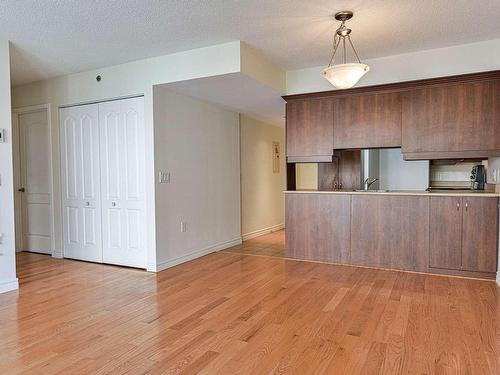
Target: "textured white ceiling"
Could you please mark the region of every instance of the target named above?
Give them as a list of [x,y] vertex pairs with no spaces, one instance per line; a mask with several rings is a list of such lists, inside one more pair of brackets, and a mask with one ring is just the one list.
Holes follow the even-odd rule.
[[236,40],[242,40],[257,49],[265,56],[287,70],[322,65],[328,62],[332,34],[336,24],[331,19],[331,13],[345,9],[355,10],[355,18],[349,23],[353,29],[353,39],[362,58],[371,58],[496,38],[500,38],[500,0],[260,0],[0,0],[0,36],[13,41],[12,62],[13,83],[17,84],[116,64]]
[[245,114],[264,122],[278,126],[284,127],[285,101],[281,98],[281,94],[252,78],[241,73],[234,73],[212,77],[189,80],[160,85],[157,87],[162,87],[221,106],[232,111]]

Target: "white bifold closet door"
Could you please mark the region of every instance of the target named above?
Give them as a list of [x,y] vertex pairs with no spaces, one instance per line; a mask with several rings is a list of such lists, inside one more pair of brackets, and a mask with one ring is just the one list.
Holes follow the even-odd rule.
[[139,267],[144,267],[146,263],[145,232],[145,201],[144,152],[143,98],[137,98],[99,103],[99,119],[101,154],[101,183],[103,262],[108,263]]
[[[61,122],[64,204],[64,245],[65,257],[84,260],[137,267],[146,267],[145,220],[144,129],[143,98],[140,97],[61,109]],[[77,214],[76,207],[82,211]]]
[[61,139],[61,154],[62,158],[61,171],[63,190],[63,221],[64,257],[96,262],[102,262],[100,177],[99,160],[99,134],[98,111],[97,105],[84,105],[75,107],[60,109]]

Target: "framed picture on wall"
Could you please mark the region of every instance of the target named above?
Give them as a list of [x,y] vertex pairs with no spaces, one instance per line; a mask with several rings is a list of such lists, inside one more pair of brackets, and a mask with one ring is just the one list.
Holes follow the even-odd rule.
[[280,143],[278,142],[273,142],[272,146],[273,148],[273,157],[272,155],[273,161],[273,173],[279,173],[280,171]]

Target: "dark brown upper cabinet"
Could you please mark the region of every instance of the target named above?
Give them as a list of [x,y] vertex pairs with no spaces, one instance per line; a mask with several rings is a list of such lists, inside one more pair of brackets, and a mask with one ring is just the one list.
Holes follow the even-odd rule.
[[451,84],[435,85],[414,89],[404,93],[403,106],[402,151],[409,158],[424,158],[428,159],[448,157],[483,157],[493,155],[497,155],[500,150],[500,79],[492,79]]
[[500,70],[494,71],[354,88],[351,89],[283,96],[287,103],[287,150],[288,162],[331,162],[333,150],[368,148],[401,147],[406,160],[417,159],[481,158],[500,155]]
[[333,111],[334,115],[334,149],[353,149],[368,148],[401,147],[402,100],[402,94],[398,92],[396,93],[384,93],[357,95],[336,98],[334,101]]
[[323,98],[319,99],[315,99],[293,100],[288,102],[286,108],[286,152],[288,162],[325,162],[332,161],[333,149],[333,100],[329,98]]

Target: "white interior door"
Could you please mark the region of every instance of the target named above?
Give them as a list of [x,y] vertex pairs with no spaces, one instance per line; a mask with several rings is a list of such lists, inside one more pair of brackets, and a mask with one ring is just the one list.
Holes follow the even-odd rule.
[[101,154],[101,188],[103,239],[103,262],[136,267],[146,267],[145,226],[145,205],[144,142],[143,97],[129,99],[107,102],[99,104],[99,113]]
[[22,195],[21,200],[22,209],[21,220],[22,231],[21,242],[21,250],[48,254],[52,254],[51,245],[51,199],[49,130],[48,126],[47,111],[44,109],[39,111],[19,114],[19,129],[21,186],[19,191]]
[[99,137],[98,104],[93,104],[60,109],[61,141],[61,173],[63,189],[63,223],[64,257],[97,262],[102,262],[101,211],[100,186]]

